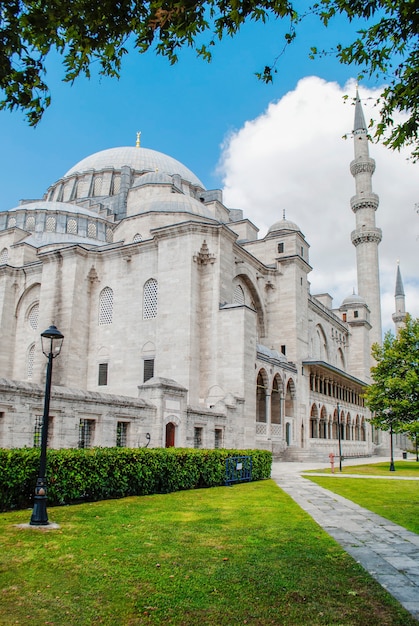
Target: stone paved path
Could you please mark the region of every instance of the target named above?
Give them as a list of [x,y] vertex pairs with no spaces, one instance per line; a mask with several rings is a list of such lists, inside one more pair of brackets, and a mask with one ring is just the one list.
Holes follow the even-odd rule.
[[[419,535],[409,531],[367,510],[348,500],[317,485],[301,476],[301,471],[328,466],[327,464],[287,463],[273,463],[272,477],[282,489],[290,495],[298,505],[302,508],[358,562],[419,621]],[[384,460],[374,458],[374,463]]]

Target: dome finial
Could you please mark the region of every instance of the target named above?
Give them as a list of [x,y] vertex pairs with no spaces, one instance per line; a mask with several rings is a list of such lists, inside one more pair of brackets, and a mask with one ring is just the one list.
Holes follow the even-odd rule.
[[136,135],[136,148],[139,148],[140,147],[141,131],[138,131]]
[[283,212],[283,220],[287,219],[286,218],[286,211],[284,207]]

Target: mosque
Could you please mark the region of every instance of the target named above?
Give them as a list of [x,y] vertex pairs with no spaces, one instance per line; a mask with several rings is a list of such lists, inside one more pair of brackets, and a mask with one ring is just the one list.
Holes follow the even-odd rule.
[[[40,333],[53,323],[65,337],[60,356],[54,360],[48,446],[54,448],[108,446],[143,447],[261,448],[271,450],[277,459],[327,459],[330,452],[338,454],[338,442],[345,457],[370,455],[383,448],[382,433],[372,430],[361,393],[370,380],[371,344],[382,340],[378,248],[382,233],[374,221],[379,199],[371,189],[375,163],[369,155],[368,136],[361,103],[357,95],[353,135],[354,159],[349,167],[355,182],[355,194],[349,202],[357,220],[351,238],[356,250],[358,293],[349,296],[335,309],[330,294],[311,294],[309,245],[298,225],[282,216],[260,240],[257,227],[238,210],[225,207],[221,190],[207,190],[195,174],[173,157],[139,146],[107,149],[81,160],[47,190],[43,199],[22,201],[18,207],[0,213],[0,447],[39,446],[43,409],[46,361],[41,349]],[[396,322],[402,324],[405,315],[403,287],[399,273]]]

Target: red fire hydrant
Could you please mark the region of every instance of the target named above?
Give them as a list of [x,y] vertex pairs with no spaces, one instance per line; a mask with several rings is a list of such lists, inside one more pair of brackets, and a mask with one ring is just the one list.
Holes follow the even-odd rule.
[[334,453],[330,453],[329,456],[331,467],[331,473],[334,473],[334,463],[335,457]]

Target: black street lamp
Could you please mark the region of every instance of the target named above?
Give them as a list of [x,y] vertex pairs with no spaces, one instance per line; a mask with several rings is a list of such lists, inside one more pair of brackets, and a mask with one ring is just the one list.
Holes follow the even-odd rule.
[[390,419],[390,447],[391,457],[389,471],[395,471],[394,461],[393,444],[393,421],[394,420]]
[[44,355],[48,358],[45,393],[44,408],[41,437],[41,449],[39,473],[35,489],[34,504],[30,524],[34,526],[48,525],[48,518],[46,506],[47,502],[46,467],[46,456],[49,420],[49,412],[51,385],[52,369],[52,362],[60,353],[64,337],[53,324],[47,330],[41,333],[42,349]]
[[386,408],[383,412],[385,415],[390,425],[390,464],[389,471],[395,471],[394,461],[393,438],[393,417],[392,409],[390,408]]
[[342,471],[342,456],[341,437],[341,433],[340,412],[340,406],[338,402],[337,407],[337,421],[338,435],[339,455],[339,469],[341,473]]

